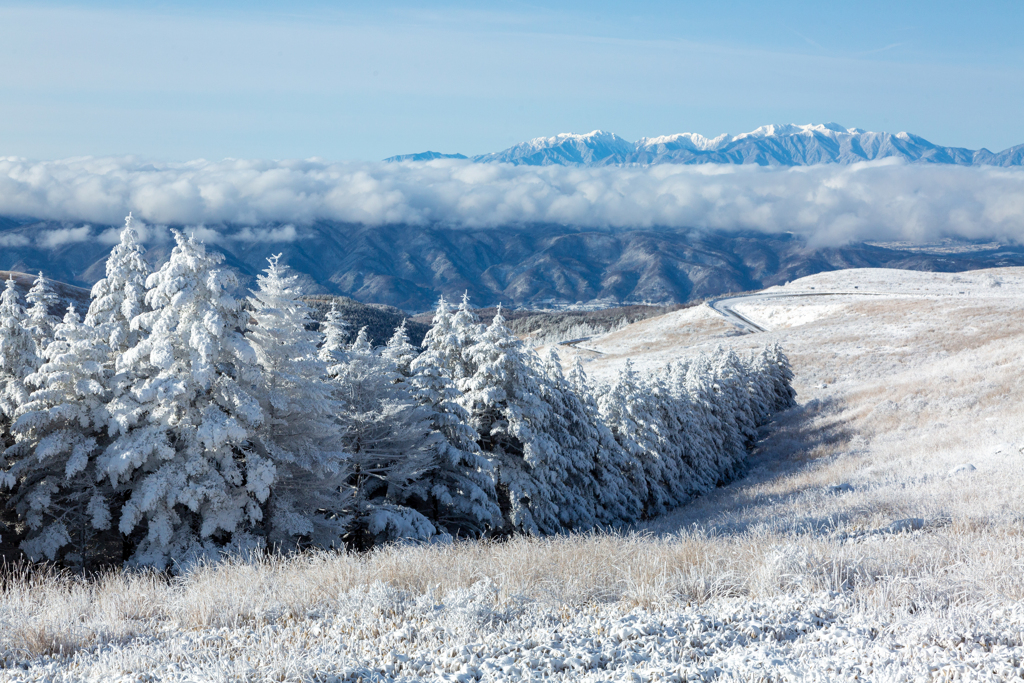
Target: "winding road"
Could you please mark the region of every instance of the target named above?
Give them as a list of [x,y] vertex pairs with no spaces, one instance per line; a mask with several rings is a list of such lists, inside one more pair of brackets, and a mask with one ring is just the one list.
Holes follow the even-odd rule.
[[803,291],[805,292],[781,293],[773,293],[757,292],[748,294],[734,295],[708,300],[708,305],[727,320],[748,333],[768,332],[769,330],[737,312],[732,306],[742,301],[819,296],[885,296],[885,293],[877,292],[845,291],[831,291],[813,292]]

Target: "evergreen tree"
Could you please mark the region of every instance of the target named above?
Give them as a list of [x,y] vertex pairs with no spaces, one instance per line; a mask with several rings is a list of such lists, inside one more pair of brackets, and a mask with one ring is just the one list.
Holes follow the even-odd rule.
[[114,356],[119,355],[139,343],[143,332],[138,328],[132,329],[131,321],[147,310],[145,299],[145,283],[151,271],[144,258],[145,249],[138,243],[138,234],[132,226],[133,219],[130,213],[125,220],[125,228],[121,231],[119,242],[112,250],[106,262],[105,277],[96,282],[91,291],[91,301],[84,323],[95,327],[105,339]]
[[342,442],[349,457],[351,468],[350,482],[354,495],[351,507],[354,517],[348,539],[353,547],[364,548],[393,539],[427,539],[437,530],[423,514],[405,505],[405,501],[422,494],[422,479],[431,468],[431,455],[438,437],[431,428],[428,415],[411,397],[404,382],[395,382],[399,373],[395,362],[372,349],[365,326],[348,350],[344,361],[329,368],[328,372],[336,387],[335,394],[341,403],[338,418],[343,430]]
[[[723,409],[716,387],[716,381],[712,359],[702,353],[692,360],[687,369],[686,389],[694,409],[692,422],[695,434],[700,437],[694,468],[700,490],[708,490],[726,481],[731,474],[735,455],[734,451],[736,440],[730,433],[730,421]],[[733,420],[732,429],[736,428]]]
[[450,378],[451,358],[451,316],[442,296],[431,327],[424,339],[424,351],[411,362],[409,382],[414,398],[427,414],[432,430],[442,436],[435,443],[426,496],[420,511],[452,535],[478,537],[499,524],[501,514],[497,504],[491,463],[485,458],[477,444],[478,435],[469,423],[470,415],[458,402],[461,395]]
[[37,368],[40,361],[36,353],[36,346],[31,334],[26,326],[27,317],[24,309],[21,305],[13,277],[9,277],[0,299],[0,448],[5,448],[11,444],[13,439],[10,429],[17,410],[28,398],[28,394],[23,380]]
[[262,519],[261,503],[265,503],[277,472],[271,459],[253,452],[251,442],[264,417],[259,403],[245,385],[257,370],[255,353],[243,334],[247,320],[232,292],[238,283],[232,272],[217,268],[224,256],[208,252],[202,243],[174,231],[176,244],[167,263],[147,278],[146,305],[151,309],[136,316],[130,325],[146,335],[117,359],[117,371],[129,374],[127,391],[109,403],[111,435],[116,438],[99,459],[99,468],[114,487],[130,493],[118,522],[122,534],[145,533],[133,555],[133,562],[164,567],[172,559],[186,559],[214,554],[227,543],[239,548],[256,541],[244,531]]
[[639,494],[646,489],[643,479],[644,474],[642,468],[617,442],[612,432],[601,418],[596,398],[590,388],[587,376],[582,364],[581,356],[577,355],[574,359],[568,378],[569,385],[581,404],[579,411],[592,426],[594,434],[590,436],[596,448],[594,477],[597,485],[597,522],[603,525],[615,525],[632,522],[640,518],[642,511],[642,501]]
[[793,372],[788,358],[784,353],[780,344],[776,342],[764,349],[759,366],[764,369],[765,383],[771,388],[769,393],[773,396],[774,400],[771,405],[774,411],[786,410],[796,404],[796,391],[792,388]]
[[26,326],[31,333],[36,346],[36,356],[41,359],[45,348],[53,338],[54,328],[61,320],[52,313],[59,304],[59,298],[53,291],[41,271],[26,296],[28,305]]
[[341,449],[342,431],[335,418],[340,407],[332,395],[332,386],[325,381],[326,365],[317,355],[318,334],[307,329],[312,320],[309,309],[302,299],[296,276],[288,274],[278,255],[268,259],[269,267],[257,278],[258,288],[249,299],[253,324],[246,335],[255,352],[260,372],[255,375],[255,389],[265,417],[252,447],[259,455],[272,463],[277,477],[263,481],[264,487],[253,494],[264,501],[264,524],[271,544],[292,546],[300,539],[324,547],[339,546],[345,530],[348,490],[342,488],[348,475],[348,459]]
[[483,330],[478,317],[470,308],[468,294],[465,293],[461,303],[451,320],[446,342],[447,350],[446,366],[450,371],[453,381],[458,382],[471,376],[475,370],[472,360],[467,357],[467,350],[479,341]]
[[692,430],[685,405],[673,395],[667,378],[671,377],[671,369],[664,373],[648,373],[641,383],[647,414],[643,421],[649,426],[653,425],[651,437],[653,452],[647,454],[649,486],[661,492],[648,505],[648,515],[661,514],[688,501],[694,493],[695,474],[689,462],[687,434]]
[[544,377],[541,387],[541,397],[551,408],[545,430],[557,446],[555,457],[542,464],[551,481],[550,490],[559,511],[559,522],[562,528],[579,530],[592,528],[600,523],[604,515],[599,508],[601,497],[598,479],[600,443],[600,435],[583,400],[573,389],[563,374],[557,352],[551,348],[542,370]]
[[[11,501],[29,531],[21,549],[33,560],[53,560],[63,554],[66,561],[88,568],[87,552],[96,532],[110,527],[110,486],[97,480],[96,458],[107,422],[105,376],[104,364],[110,351],[91,326],[82,324],[73,307],[69,307],[64,319],[54,330],[54,339],[44,350],[45,361],[37,371],[26,378],[27,385],[36,387],[27,402],[19,408],[13,430],[17,442],[6,453],[13,463],[7,475],[16,483],[16,494]],[[70,545],[70,556],[60,552]]]
[[646,514],[651,498],[657,496],[657,491],[652,491],[649,475],[649,469],[646,465],[647,455],[654,447],[650,440],[650,433],[643,421],[644,411],[641,405],[643,399],[641,385],[631,362],[629,358],[619,371],[615,381],[603,391],[597,402],[602,420],[626,455],[631,469],[635,474],[632,480],[636,484],[635,495],[642,505],[642,514]]
[[344,361],[347,357],[347,346],[346,342],[348,325],[337,308],[333,303],[331,309],[320,326],[323,338],[318,353],[318,358],[330,367]]
[[496,317],[474,344],[464,350],[465,376],[456,381],[463,395],[459,401],[471,415],[471,424],[479,435],[481,448],[495,464],[498,499],[503,519],[501,532],[554,533],[561,528],[553,471],[546,466],[560,457],[557,444],[546,430],[552,408],[543,400],[542,378],[538,363],[530,357],[530,353],[505,325],[499,308]]

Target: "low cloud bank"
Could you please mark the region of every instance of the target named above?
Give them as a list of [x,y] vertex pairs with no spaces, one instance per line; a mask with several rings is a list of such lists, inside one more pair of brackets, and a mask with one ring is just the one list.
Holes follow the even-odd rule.
[[[0,214],[118,226],[129,210],[148,224],[234,225],[229,234],[207,226],[214,238],[248,241],[288,241],[300,238],[299,226],[323,219],[375,225],[397,223],[484,227],[514,224],[551,223],[607,228],[675,227],[793,232],[820,246],[868,240],[932,241],[943,238],[1024,240],[1024,169],[871,162],[849,166],[833,165],[776,169],[747,166],[674,166],[585,168],[512,166],[448,160],[416,163],[329,163],[319,160],[283,161],[235,160],[156,164],[129,158],[89,158],[42,162],[0,156]],[[52,245],[74,241],[81,236],[72,227],[49,235]]]

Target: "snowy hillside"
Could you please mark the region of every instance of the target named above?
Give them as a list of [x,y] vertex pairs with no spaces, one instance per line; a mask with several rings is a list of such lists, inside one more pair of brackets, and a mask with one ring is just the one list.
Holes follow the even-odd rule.
[[579,355],[590,376],[612,378],[628,357],[648,367],[722,346],[742,351],[780,340],[792,360],[799,404],[765,427],[743,478],[643,527],[637,535],[597,534],[483,544],[394,546],[365,555],[323,555],[200,568],[171,582],[147,573],[119,575],[88,585],[68,577],[26,577],[0,586],[0,679],[7,680],[371,680],[516,681],[534,677],[576,681],[795,680],[1018,680],[1024,673],[1024,585],[1020,582],[1024,546],[1019,503],[1024,459],[1024,268],[949,274],[867,269],[818,274],[749,298],[717,302],[767,332],[746,333],[708,306],[676,311],[576,345],[556,347],[565,365]]
[[[501,151],[472,157],[476,162],[495,162],[540,166],[550,165],[599,166],[621,164],[754,164],[764,166],[802,166],[826,163],[848,164],[871,160],[892,158],[912,162],[964,165],[1017,166],[1024,164],[1024,144],[996,153],[985,149],[975,150],[937,145],[919,136],[905,132],[891,133],[849,128],[834,123],[804,125],[778,124],[762,126],[750,132],[737,135],[722,134],[711,139],[693,132],[639,139],[634,144],[610,132],[596,130],[584,135],[567,133],[546,137],[539,137]],[[460,155],[439,155],[436,151],[392,157],[385,161],[425,160],[444,157],[465,158]]]

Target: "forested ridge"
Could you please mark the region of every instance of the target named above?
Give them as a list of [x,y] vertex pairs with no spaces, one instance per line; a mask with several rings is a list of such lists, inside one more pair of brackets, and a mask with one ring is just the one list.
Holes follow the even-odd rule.
[[757,427],[794,402],[789,363],[777,344],[745,357],[726,350],[670,364],[656,373],[637,373],[628,363],[611,385],[592,388],[579,359],[565,375],[554,352],[542,359],[509,330],[499,310],[487,327],[479,323],[465,298],[456,309],[441,298],[420,349],[411,344],[403,324],[384,347],[374,348],[364,328],[350,344],[342,313],[331,310],[315,332],[296,277],[274,256],[246,301],[237,297],[238,280],[204,244],[177,231],[169,261],[151,273],[129,218],[83,317],[72,306],[61,321],[50,314],[56,299],[40,275],[23,305],[11,279],[0,296],[0,431],[3,449],[0,491],[6,541],[13,535],[29,558],[81,566],[118,561],[161,568],[216,556],[225,550],[345,547],[362,549],[393,540],[543,534],[618,526],[663,513],[733,476],[755,439]]

